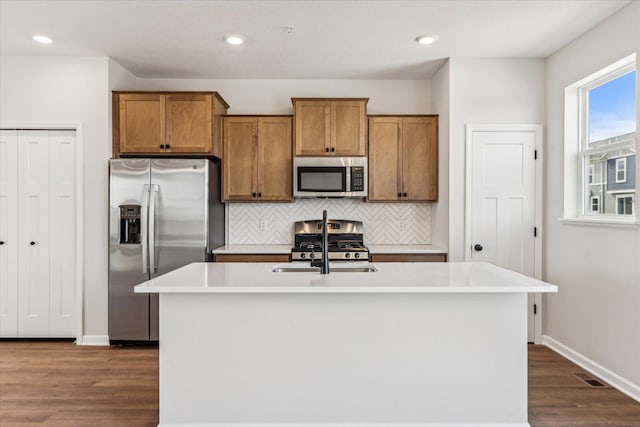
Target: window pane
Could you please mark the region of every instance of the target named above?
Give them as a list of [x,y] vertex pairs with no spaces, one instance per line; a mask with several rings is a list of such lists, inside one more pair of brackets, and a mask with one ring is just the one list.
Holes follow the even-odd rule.
[[[626,207],[631,202],[627,203],[625,197],[631,198],[635,192],[635,147],[614,149],[597,154],[585,155],[585,170],[594,172],[584,179],[584,210],[585,214],[620,215],[627,215],[632,214],[631,208]],[[626,167],[623,171],[618,171],[618,166],[625,163],[619,160],[626,159]],[[619,179],[624,176],[624,181]],[[593,207],[597,204],[597,208]]]
[[636,131],[636,70],[588,91],[588,101],[589,109],[588,114],[589,136],[588,140],[590,144],[632,133]]
[[617,213],[620,215],[632,215],[633,211],[634,197],[631,195],[627,196],[619,197],[617,199]]

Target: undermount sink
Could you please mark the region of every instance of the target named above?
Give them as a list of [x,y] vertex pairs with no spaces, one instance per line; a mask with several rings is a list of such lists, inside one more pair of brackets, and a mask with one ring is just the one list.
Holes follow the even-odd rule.
[[[376,267],[370,264],[366,264],[362,265],[354,264],[353,265],[345,264],[340,265],[330,264],[330,273],[355,272],[376,272],[378,271]],[[285,272],[309,272],[320,273],[320,267],[312,267],[307,264],[299,265],[286,264],[282,265],[274,265],[271,271],[276,273]]]

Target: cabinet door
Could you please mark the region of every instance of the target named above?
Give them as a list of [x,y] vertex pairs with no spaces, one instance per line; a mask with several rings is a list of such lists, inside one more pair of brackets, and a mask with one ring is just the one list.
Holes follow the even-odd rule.
[[120,153],[156,153],[164,151],[165,139],[165,96],[156,94],[119,94]]
[[258,168],[258,195],[260,200],[267,201],[293,201],[292,178],[292,121],[290,117],[263,117],[258,119],[258,147],[259,151]]
[[198,95],[172,94],[166,96],[166,137],[167,151],[183,153],[212,153],[212,95]]
[[0,337],[11,338],[18,337],[18,225],[18,133],[14,130],[0,130]]
[[402,119],[395,117],[378,117],[369,119],[369,176],[368,201],[392,201],[399,200],[401,191],[402,139]]
[[331,107],[329,101],[295,101],[295,137],[296,155],[330,155],[331,140],[331,128],[330,123],[331,117]]
[[331,101],[331,154],[337,156],[366,156],[366,109],[364,101]]
[[253,117],[224,117],[223,122],[224,153],[223,170],[223,201],[247,201],[254,200],[257,196],[257,119]]
[[437,148],[437,123],[435,118],[427,117],[412,117],[403,119],[403,156],[402,191],[408,195],[404,199],[410,201],[436,201],[438,193]]
[[48,131],[21,131],[18,136],[19,194],[18,246],[19,284],[18,296],[19,306],[18,333],[20,337],[49,337],[49,295],[50,267],[49,211],[49,138]]

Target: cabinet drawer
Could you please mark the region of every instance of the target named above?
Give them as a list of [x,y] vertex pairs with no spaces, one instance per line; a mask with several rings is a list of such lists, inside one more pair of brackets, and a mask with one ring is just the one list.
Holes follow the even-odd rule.
[[214,262],[262,262],[285,263],[290,261],[290,254],[214,254]]
[[370,262],[447,262],[447,254],[424,254],[408,253],[406,254],[370,254]]

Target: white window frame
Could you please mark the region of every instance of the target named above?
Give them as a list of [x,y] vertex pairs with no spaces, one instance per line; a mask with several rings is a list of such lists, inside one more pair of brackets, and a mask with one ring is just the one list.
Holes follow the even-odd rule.
[[588,168],[588,184],[594,184],[595,165],[594,163],[589,163]]
[[[623,227],[630,227],[637,228],[640,224],[635,214],[639,206],[633,206],[634,215],[596,214],[590,212],[589,194],[586,190],[589,186],[587,169],[589,156],[633,147],[639,155],[640,138],[633,139],[616,143],[590,148],[588,141],[588,115],[583,112],[589,112],[588,97],[588,91],[633,71],[639,72],[636,66],[636,54],[634,53],[570,85],[565,88],[564,171],[564,213],[560,221],[566,224]],[[602,180],[604,184],[607,180],[607,173],[605,164]]]
[[[626,183],[627,179],[627,157],[620,157],[622,158],[617,158],[615,162],[615,182],[618,183]],[[619,177],[619,172],[623,172],[623,177],[621,180]],[[621,170],[617,169],[619,164],[622,164],[623,166]]]
[[[590,207],[589,211],[592,213],[599,213],[600,211],[600,196],[591,196],[590,199]],[[593,209],[594,205],[593,203],[595,200],[597,208],[595,210]]]
[[[635,198],[633,194],[627,194],[617,194],[615,197],[616,209],[616,213],[619,215],[629,216],[633,216],[635,211],[634,206],[635,202]],[[619,200],[623,199],[627,199],[625,198],[630,198],[632,199],[631,208],[631,212],[630,214],[620,213],[618,208],[619,206]]]

